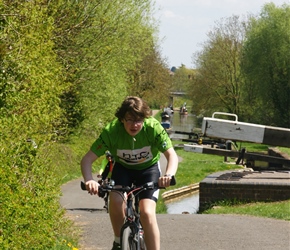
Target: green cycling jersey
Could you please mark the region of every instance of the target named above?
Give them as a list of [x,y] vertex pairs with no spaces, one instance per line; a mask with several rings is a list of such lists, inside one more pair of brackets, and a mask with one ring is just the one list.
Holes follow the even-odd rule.
[[141,131],[137,135],[133,137],[127,133],[122,122],[117,119],[115,119],[105,127],[98,138],[91,147],[91,150],[99,157],[105,154],[107,150],[111,153],[115,161],[121,164],[126,168],[140,170],[148,168],[157,162],[160,157],[160,152],[163,152],[172,147],[172,143],[167,133],[161,125],[159,121],[152,117],[150,117],[145,119]]

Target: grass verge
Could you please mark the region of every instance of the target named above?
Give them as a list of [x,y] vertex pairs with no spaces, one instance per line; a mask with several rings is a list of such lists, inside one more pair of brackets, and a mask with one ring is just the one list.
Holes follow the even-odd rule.
[[[211,173],[240,168],[236,165],[232,164],[227,164],[223,162],[223,157],[219,156],[204,154],[195,153],[189,152],[184,151],[183,148],[176,148],[176,153],[177,151],[178,156],[182,158],[182,160],[179,164],[178,170],[176,174],[176,178],[177,182],[176,186],[170,187],[165,190],[161,190],[160,193],[161,195],[166,191],[174,189],[196,183],[198,183]],[[163,200],[159,198],[157,205],[157,213],[166,213],[166,207]],[[179,141],[174,141],[173,144],[175,145],[184,143]]]
[[[187,152],[182,149],[176,149],[177,154],[184,159],[179,163],[179,167],[176,175],[177,185],[165,190],[169,190],[188,185],[200,182],[202,180],[208,175],[215,172],[223,171],[233,169],[240,169],[242,168],[234,164],[228,164],[223,162],[223,157],[219,156]],[[271,218],[285,220],[290,220],[290,199],[285,201],[277,202],[262,202],[244,203],[236,201],[223,201],[216,203],[214,207],[203,212],[203,214],[233,214],[248,215]],[[243,145],[239,145],[239,147],[244,147],[251,152],[263,152],[267,151],[268,147],[267,145],[254,144],[250,143],[243,143]],[[158,200],[157,207],[157,213],[166,213],[166,206],[161,198]],[[281,151],[289,153],[290,150],[283,148]],[[175,145],[183,142],[178,141],[174,141]],[[162,190],[161,194],[166,191]]]
[[224,201],[216,204],[213,208],[205,211],[204,214],[230,214],[249,215],[259,217],[264,217],[285,220],[290,221],[290,200],[275,202],[264,202],[244,203],[240,203],[234,204],[236,203]]

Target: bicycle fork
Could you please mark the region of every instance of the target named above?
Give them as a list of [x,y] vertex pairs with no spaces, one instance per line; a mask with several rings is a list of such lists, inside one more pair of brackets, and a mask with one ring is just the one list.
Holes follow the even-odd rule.
[[146,248],[144,238],[144,233],[142,228],[140,224],[138,225],[135,221],[129,222],[131,221],[127,221],[123,226],[121,236],[121,242],[122,250],[146,250]]
[[127,241],[128,244],[125,244],[125,242],[123,242],[122,247],[126,249],[123,250],[131,249],[136,250],[146,250],[146,248],[144,238],[144,232],[140,222],[139,214],[135,211],[131,205],[132,204],[127,204],[129,205],[126,209],[126,221],[123,226],[122,231],[121,240],[123,241]]
[[140,250],[146,250],[146,248],[144,236],[144,232],[142,227],[140,226],[142,225],[139,225],[139,229],[137,234],[135,235],[138,235],[139,241],[138,239],[139,243]]

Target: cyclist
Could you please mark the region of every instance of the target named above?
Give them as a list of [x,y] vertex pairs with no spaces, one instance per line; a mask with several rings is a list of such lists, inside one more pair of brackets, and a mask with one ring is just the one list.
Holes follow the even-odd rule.
[[[92,145],[90,149],[81,160],[81,168],[87,190],[91,194],[98,194],[98,183],[93,179],[92,172],[92,163],[99,157],[109,150],[114,158],[115,162],[112,174],[111,179],[115,181],[115,185],[130,186],[133,182],[137,185],[141,185],[149,181],[158,182],[161,187],[168,187],[170,184],[171,176],[176,174],[178,166],[178,158],[168,135],[158,120],[152,117],[150,109],[146,102],[138,97],[128,96],[117,110],[115,114],[116,118],[104,128],[100,135]],[[156,203],[158,198],[159,190],[147,190],[140,193],[140,199],[139,203],[140,209],[140,219],[143,227],[147,249],[156,250],[160,250],[160,234],[156,217]],[[114,234],[113,250],[120,249],[120,233],[124,220],[124,203],[122,198],[117,192],[110,192],[109,210],[110,218]],[[159,161],[161,151],[164,154],[167,160],[165,175],[161,176],[161,171]]]

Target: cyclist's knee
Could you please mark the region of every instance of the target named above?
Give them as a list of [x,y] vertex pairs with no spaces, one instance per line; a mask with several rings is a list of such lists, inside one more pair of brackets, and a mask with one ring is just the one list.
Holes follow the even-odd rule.
[[140,212],[141,220],[148,220],[154,216],[155,216],[156,210],[156,203],[152,200],[147,199],[145,200],[141,200],[140,203]]
[[110,197],[109,202],[112,207],[117,208],[121,208],[123,205],[124,201],[122,197],[122,194],[121,194],[117,192],[112,192],[111,194],[110,192]]

